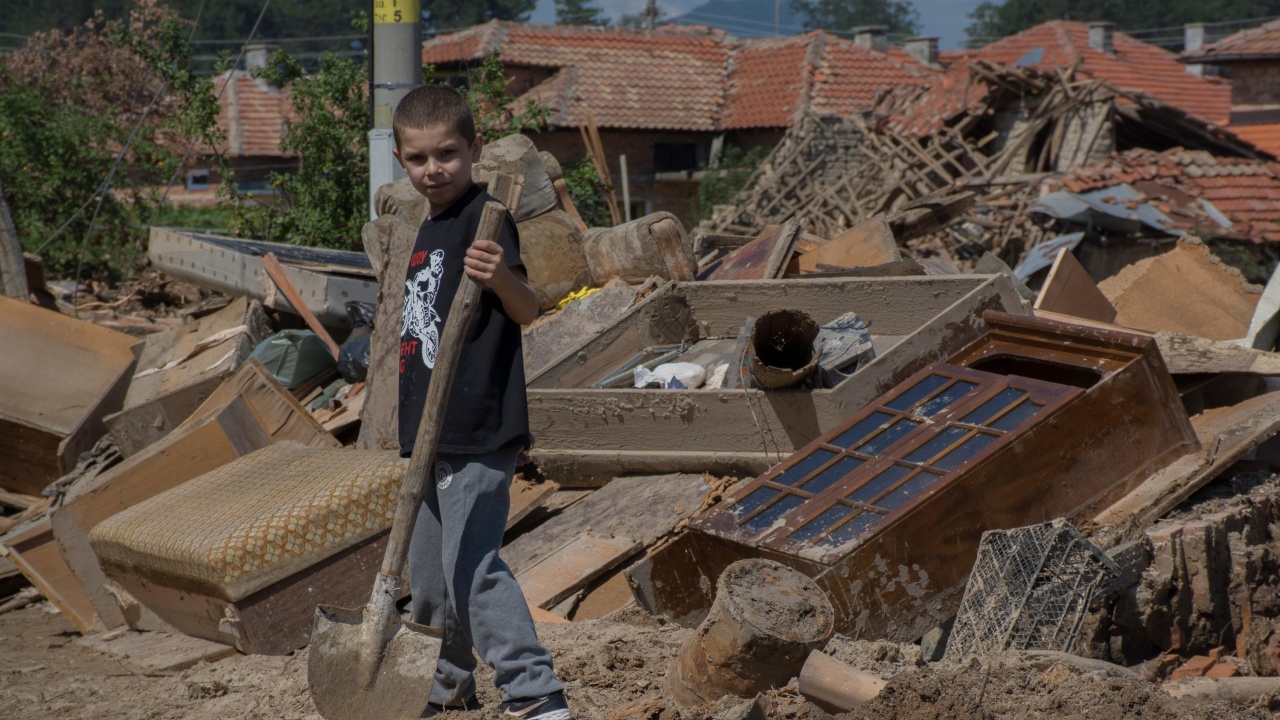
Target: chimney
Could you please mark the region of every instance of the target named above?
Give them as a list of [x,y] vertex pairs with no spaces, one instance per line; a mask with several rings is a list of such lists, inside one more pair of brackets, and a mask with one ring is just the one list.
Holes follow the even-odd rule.
[[883,25],[875,25],[871,26],[863,26],[852,28],[855,44],[879,52],[886,52],[888,44],[887,37],[888,27]]
[[937,67],[939,63],[938,36],[924,36],[922,37],[912,37],[905,40],[904,45],[906,52],[922,64],[932,67]]
[[250,44],[245,47],[244,56],[245,69],[251,71],[261,68],[266,67],[272,54],[279,49],[278,46],[262,43]]
[[1089,45],[1094,49],[1110,54],[1114,54],[1114,46],[1113,39],[1115,27],[1114,23],[1103,21],[1089,23],[1088,27],[1089,31]]
[[[1184,52],[1189,52],[1201,49],[1206,43],[1206,24],[1201,22],[1195,23],[1185,23],[1184,28]],[[1200,64],[1188,64],[1184,67],[1188,73],[1198,76],[1204,76],[1205,65]]]

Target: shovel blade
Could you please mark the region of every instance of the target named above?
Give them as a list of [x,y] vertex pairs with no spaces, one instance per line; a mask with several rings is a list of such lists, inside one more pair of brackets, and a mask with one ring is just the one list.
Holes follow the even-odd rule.
[[309,650],[308,683],[317,711],[326,720],[400,720],[419,717],[427,705],[440,650],[440,630],[397,620],[395,629],[386,643],[384,656],[373,687],[365,689],[358,680],[362,644],[368,640],[362,632],[365,608],[349,609],[317,605]]

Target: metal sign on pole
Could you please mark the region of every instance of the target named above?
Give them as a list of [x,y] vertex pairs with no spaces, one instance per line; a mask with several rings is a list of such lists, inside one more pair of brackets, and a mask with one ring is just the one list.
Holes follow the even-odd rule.
[[408,92],[422,84],[422,25],[420,0],[372,0],[373,35],[372,112],[373,127],[369,134],[370,148],[370,178],[369,197],[370,217],[374,218],[373,197],[378,187],[406,176],[392,155],[394,140],[391,131],[394,108]]

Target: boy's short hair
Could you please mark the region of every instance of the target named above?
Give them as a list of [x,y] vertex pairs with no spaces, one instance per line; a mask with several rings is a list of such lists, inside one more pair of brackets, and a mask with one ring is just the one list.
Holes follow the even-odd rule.
[[465,99],[453,88],[443,85],[427,85],[413,89],[399,102],[394,112],[392,125],[394,137],[399,146],[401,129],[421,129],[436,125],[445,125],[463,137],[467,143],[472,143],[476,137],[475,122],[471,111]]

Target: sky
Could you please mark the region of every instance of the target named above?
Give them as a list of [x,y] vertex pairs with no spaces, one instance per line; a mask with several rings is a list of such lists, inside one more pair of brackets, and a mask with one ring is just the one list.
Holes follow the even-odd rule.
[[[914,0],[914,5],[921,19],[922,35],[932,35],[940,38],[939,45],[942,50],[960,49],[963,45],[965,28],[970,22],[967,15],[982,0]],[[625,14],[641,13],[645,4],[644,0],[595,0],[595,4],[604,10],[609,17],[615,20]],[[672,17],[685,13],[704,3],[706,0],[659,0],[658,4]],[[531,22],[542,24],[554,24],[554,0],[538,0],[538,5],[531,18]]]

